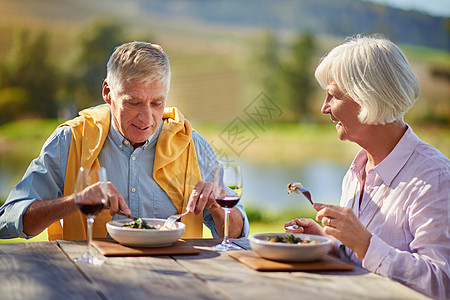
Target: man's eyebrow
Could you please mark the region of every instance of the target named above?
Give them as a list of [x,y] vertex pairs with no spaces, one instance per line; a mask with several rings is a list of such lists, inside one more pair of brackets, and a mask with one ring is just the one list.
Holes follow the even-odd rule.
[[137,98],[133,96],[129,95],[124,95],[123,97],[124,101],[138,100],[137,99]]
[[151,100],[154,102],[160,101],[163,102],[165,101],[165,97],[164,96],[161,96],[157,97]]

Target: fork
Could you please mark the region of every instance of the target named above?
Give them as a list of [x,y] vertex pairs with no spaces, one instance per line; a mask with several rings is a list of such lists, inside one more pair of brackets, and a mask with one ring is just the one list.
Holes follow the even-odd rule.
[[295,192],[299,194],[300,194],[299,191],[308,199],[312,206],[314,204],[312,200],[311,194],[308,190],[304,188],[300,182],[295,182],[293,183],[288,184],[288,194],[292,193],[290,192]]
[[189,213],[189,211],[186,211],[186,212],[179,214],[175,214],[168,217],[163,226],[169,229],[173,226],[175,222],[185,215]]

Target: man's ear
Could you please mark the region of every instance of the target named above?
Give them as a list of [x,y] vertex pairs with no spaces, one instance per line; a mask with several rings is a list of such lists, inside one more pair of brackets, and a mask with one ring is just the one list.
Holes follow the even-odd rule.
[[106,103],[111,105],[111,89],[105,79],[102,86],[102,96],[103,98]]

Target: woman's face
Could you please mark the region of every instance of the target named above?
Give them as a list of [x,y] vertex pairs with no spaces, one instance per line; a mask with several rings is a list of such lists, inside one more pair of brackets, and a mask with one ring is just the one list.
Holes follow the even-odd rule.
[[343,141],[348,140],[348,141],[357,142],[364,136],[363,128],[366,126],[359,121],[358,116],[360,109],[360,105],[343,92],[339,90],[335,83],[329,83],[326,90],[327,94],[321,110],[325,114],[329,114],[332,121],[336,123],[336,128],[338,133],[338,137]]

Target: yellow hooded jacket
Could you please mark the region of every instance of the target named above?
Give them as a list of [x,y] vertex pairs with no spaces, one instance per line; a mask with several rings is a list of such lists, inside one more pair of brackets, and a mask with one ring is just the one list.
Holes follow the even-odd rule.
[[[176,108],[171,108],[165,108],[163,116],[163,126],[157,142],[154,162],[153,177],[158,184],[167,194],[179,212],[185,211],[191,192],[201,177],[192,136],[192,126]],[[87,169],[96,169],[100,168],[98,156],[109,132],[110,120],[110,107],[107,103],[80,112],[80,116],[59,126],[70,126],[72,130],[72,138],[70,147],[64,187],[64,196],[71,195],[74,191],[75,183],[79,168],[82,166]],[[68,240],[85,240],[87,231],[86,218],[79,211],[63,219],[63,225],[58,221],[49,226],[47,231],[49,240],[63,239]],[[183,238],[202,238],[203,215],[188,214],[180,220],[187,225]],[[96,217],[93,229],[93,238],[107,237],[106,223],[112,219],[108,210],[104,210]]]

